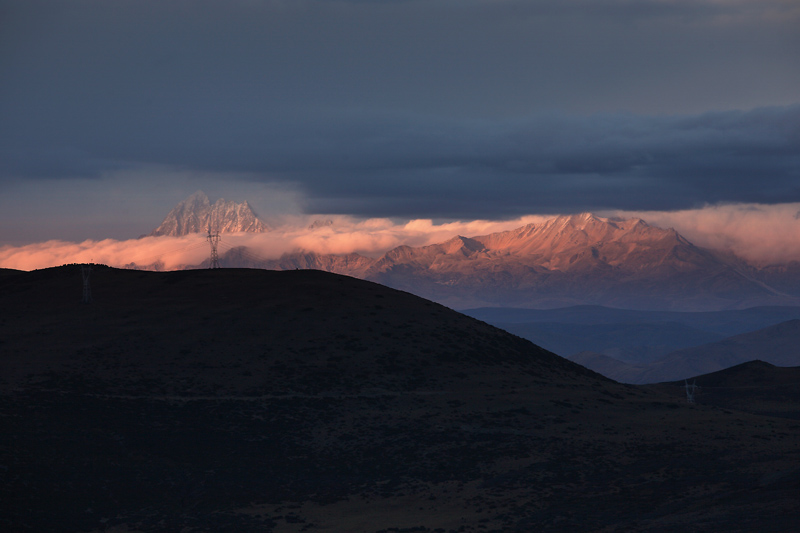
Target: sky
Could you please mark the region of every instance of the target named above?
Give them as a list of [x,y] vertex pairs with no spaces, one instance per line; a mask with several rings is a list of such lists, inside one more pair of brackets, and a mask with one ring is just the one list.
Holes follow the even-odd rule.
[[249,202],[265,221],[318,213],[350,217],[353,227],[371,220],[388,220],[395,228],[430,219],[434,234],[447,224],[486,221],[503,225],[530,216],[580,212],[657,214],[666,223],[731,231],[731,213],[765,212],[766,232],[794,223],[800,193],[800,3],[795,0],[160,0],[0,0],[0,228],[0,246],[21,246],[48,241],[127,240],[152,231],[175,204],[200,188],[211,196]]

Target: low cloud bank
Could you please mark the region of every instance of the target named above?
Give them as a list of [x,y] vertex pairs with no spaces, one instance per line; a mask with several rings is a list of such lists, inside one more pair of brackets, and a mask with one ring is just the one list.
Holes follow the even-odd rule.
[[[530,215],[510,220],[480,220],[437,223],[425,218],[400,223],[386,218],[361,219],[345,216],[297,216],[285,220],[283,225],[267,233],[223,234],[219,253],[241,246],[248,247],[250,258],[275,259],[286,253],[303,251],[330,254],[356,253],[376,257],[399,245],[422,246],[445,241],[457,235],[474,236],[509,230],[531,223],[539,223],[553,216]],[[616,211],[598,213],[605,216],[638,217],[655,226],[675,229],[695,244],[703,247],[729,251],[759,266],[800,260],[800,202],[774,205],[747,204],[717,205],[682,211]],[[128,240],[89,240],[78,243],[62,241],[50,241],[22,246],[7,246],[0,248],[0,267],[28,270],[70,263],[96,262],[119,267],[153,267],[168,270],[199,264],[209,257],[210,247],[202,233],[178,237],[150,237]]]
[[675,211],[617,211],[609,214],[625,217],[639,217],[653,225],[666,228],[671,227],[698,246],[732,252],[742,258],[759,266],[784,263],[791,261],[800,261],[800,203],[788,203],[776,205],[746,204],[712,205],[696,209]]
[[[262,233],[222,234],[219,252],[244,245],[250,252],[249,256],[264,259],[276,259],[283,254],[302,251],[326,254],[344,254],[353,252],[375,257],[399,245],[422,246],[443,241],[457,235],[471,236],[513,229],[526,224],[545,220],[550,217],[529,216],[507,221],[479,220],[436,224],[431,220],[417,219],[402,223],[379,218],[363,220],[342,216],[324,217],[295,217],[273,231]],[[147,267],[154,265],[161,269],[170,270],[198,264],[209,257],[210,246],[202,233],[177,237],[149,237],[127,240],[88,240],[78,243],[54,240],[22,246],[7,246],[0,248],[0,267],[27,270],[73,263],[95,262],[118,267],[132,266]],[[311,227],[316,220],[324,223]]]

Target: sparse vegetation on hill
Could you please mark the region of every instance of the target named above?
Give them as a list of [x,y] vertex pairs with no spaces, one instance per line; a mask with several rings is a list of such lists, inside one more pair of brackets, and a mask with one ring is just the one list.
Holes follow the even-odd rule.
[[210,270],[157,273],[94,267],[91,278],[93,303],[81,304],[81,270],[70,266],[0,277],[0,415],[0,525],[4,530],[137,531],[463,531],[605,530],[748,529],[783,531],[800,527],[798,476],[800,429],[798,422],[687,402],[668,393],[616,383],[512,335],[423,299],[368,282],[317,271]]

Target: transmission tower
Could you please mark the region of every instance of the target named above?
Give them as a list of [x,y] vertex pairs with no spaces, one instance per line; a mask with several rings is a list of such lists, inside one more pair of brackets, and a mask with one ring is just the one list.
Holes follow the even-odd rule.
[[91,264],[82,264],[81,269],[83,281],[83,288],[82,303],[88,303],[92,301],[90,284]]
[[687,398],[687,402],[693,404],[695,403],[695,394],[697,387],[695,379],[691,385],[685,379],[685,387]]
[[210,264],[209,268],[214,269],[220,268],[218,256],[218,245],[220,238],[219,232],[212,233],[210,223],[208,229],[208,234],[207,239],[211,247]]

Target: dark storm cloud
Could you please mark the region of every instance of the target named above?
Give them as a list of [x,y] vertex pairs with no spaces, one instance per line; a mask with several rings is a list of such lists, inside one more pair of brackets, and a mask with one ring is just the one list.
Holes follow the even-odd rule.
[[[185,168],[246,173],[267,181],[293,181],[307,193],[310,210],[377,216],[511,216],[525,213],[608,208],[629,209],[660,209],[685,208],[708,202],[731,201],[773,203],[800,200],[800,106],[678,117],[646,117],[620,114],[573,117],[562,115],[539,116],[523,120],[462,120],[407,116],[327,116],[324,122],[298,120],[271,124],[231,143],[189,134],[184,140],[168,129],[154,131],[145,141],[122,137],[112,151],[118,161],[150,161]],[[39,171],[41,162],[32,161],[33,171]],[[81,171],[76,165],[69,174]]]
[[[720,201],[800,201],[798,186],[800,108],[794,104],[800,84],[798,10],[788,2],[548,1],[255,1],[224,2],[196,1],[32,2],[0,1],[0,172],[4,178],[100,177],[120,169],[159,165],[202,172],[245,173],[254,179],[293,182],[308,195],[309,210],[385,216],[483,217],[587,209],[668,209]],[[699,110],[739,107],[756,110],[707,113]]]
[[396,138],[374,131],[379,142],[334,146],[323,166],[338,176],[335,181],[314,180],[312,172],[306,182],[322,207],[334,208],[346,203],[345,211],[377,212],[403,202],[405,209],[420,216],[437,208],[451,216],[506,216],[523,213],[607,208],[672,209],[723,201],[776,203],[800,200],[800,106],[682,117],[644,117],[629,115],[611,115],[583,118],[552,116],[498,123],[419,124],[419,128],[394,128],[390,131],[404,130],[404,136]]

